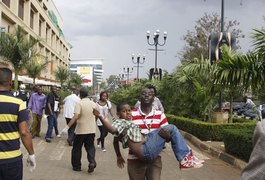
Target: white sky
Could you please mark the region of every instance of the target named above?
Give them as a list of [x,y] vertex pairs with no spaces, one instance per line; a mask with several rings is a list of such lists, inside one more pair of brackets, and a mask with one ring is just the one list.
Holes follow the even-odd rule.
[[[206,13],[217,12],[220,16],[221,8],[221,0],[124,0],[54,0],[57,7],[64,21],[64,32],[66,40],[74,46],[71,50],[71,59],[96,58],[104,58],[103,66],[104,72],[103,79],[107,78],[111,75],[117,75],[123,73],[123,66],[136,66],[131,59],[131,54],[146,54],[146,60],[142,67],[139,71],[140,77],[147,77],[148,70],[154,67],[155,63],[154,57],[154,51],[147,50],[154,47],[147,44],[146,35],[146,31],[150,30],[152,35],[158,29],[162,32],[167,31],[168,35],[166,44],[162,47],[166,51],[158,52],[158,67],[171,72],[180,64],[178,54],[181,51],[185,44],[183,37],[189,30],[194,31],[195,22]],[[239,27],[247,38],[240,39],[241,51],[245,52],[251,48],[251,41],[250,36],[253,28],[259,28],[264,27],[265,22],[262,17],[265,15],[265,0],[225,0],[224,13],[226,20],[238,20],[240,23]],[[135,67],[131,77],[136,77],[136,69]],[[160,37],[160,43],[164,39]]]

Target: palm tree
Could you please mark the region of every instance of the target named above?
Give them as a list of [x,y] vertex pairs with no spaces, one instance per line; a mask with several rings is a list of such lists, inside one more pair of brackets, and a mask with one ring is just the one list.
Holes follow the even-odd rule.
[[190,104],[190,109],[196,110],[197,108],[197,114],[198,112],[200,116],[208,117],[210,121],[211,119],[211,115],[213,111],[213,108],[216,102],[216,89],[217,89],[216,85],[212,83],[213,78],[213,74],[215,67],[215,65],[211,65],[209,60],[203,58],[199,59],[195,58],[193,60],[188,63],[184,64],[182,70],[179,74],[179,78],[178,79],[180,83],[181,83],[179,88],[183,90],[181,91],[192,93],[189,100],[188,100]]
[[181,66],[177,68],[176,72],[170,76],[166,76],[162,79],[160,89],[161,98],[166,101],[165,108],[172,113],[177,113],[182,116],[194,116],[205,119],[207,117],[211,120],[212,109],[216,99],[215,95],[212,91],[213,82],[212,84],[214,66],[212,66],[208,60],[202,58],[200,59],[196,58],[192,60],[185,63]]
[[226,89],[228,89],[230,100],[230,111],[229,122],[233,123],[232,122],[232,105],[234,94],[246,91],[250,88],[253,83],[251,82],[256,70],[255,67],[253,70],[252,67],[256,64],[253,60],[249,55],[243,55],[239,54],[234,51],[229,49],[227,46],[223,46],[225,47],[222,47],[222,55],[223,59],[217,61],[214,79],[214,82],[217,83],[221,85]]
[[[38,58],[33,58],[35,59],[32,59],[28,62],[26,67],[25,68],[28,75],[30,77],[33,79],[33,85],[35,85],[35,79],[40,76],[42,71],[45,70],[45,69],[49,63],[50,62],[46,60],[46,58],[44,62],[38,62]],[[41,56],[40,54],[39,56]]]
[[83,81],[80,75],[79,74],[70,72],[68,83],[69,88],[70,87],[74,86],[75,87],[80,87],[83,82]]
[[54,74],[55,72],[55,78],[59,81],[60,81],[61,88],[63,87],[63,83],[66,82],[66,81],[69,77],[69,70],[67,68],[63,67],[59,67],[55,70]]
[[254,32],[252,36],[253,41],[253,45],[255,49],[254,53],[249,55],[247,58],[250,59],[256,63],[251,67],[256,69],[256,74],[252,78],[252,86],[256,87],[257,88],[264,88],[265,82],[265,75],[264,77],[265,69],[265,29],[261,29],[263,30],[254,30]]
[[18,87],[18,74],[23,71],[25,66],[30,59],[36,56],[35,46],[40,41],[38,40],[33,38],[29,38],[29,40],[25,34],[23,28],[19,26],[17,26],[17,27],[13,33],[7,33],[1,34],[0,39],[0,56],[2,56],[7,62],[11,64],[14,70],[15,77],[14,80],[14,90],[16,91]]

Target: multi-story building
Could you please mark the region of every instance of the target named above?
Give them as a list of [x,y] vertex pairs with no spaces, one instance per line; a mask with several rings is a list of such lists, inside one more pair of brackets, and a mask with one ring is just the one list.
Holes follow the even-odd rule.
[[101,58],[87,58],[89,59],[71,60],[70,63],[70,71],[74,72],[80,75],[83,79],[84,85],[86,85],[90,87],[92,86],[101,84],[103,77],[103,59]]
[[25,30],[26,36],[31,37],[37,38],[41,40],[37,48],[41,55],[47,59],[50,63],[41,75],[40,79],[51,82],[55,82],[54,70],[59,66],[63,66],[68,68],[69,64],[70,51],[71,45],[67,43],[64,37],[63,30],[63,21],[53,1],[54,0],[0,0],[0,26],[1,32],[9,33],[13,31],[16,26],[21,26]]

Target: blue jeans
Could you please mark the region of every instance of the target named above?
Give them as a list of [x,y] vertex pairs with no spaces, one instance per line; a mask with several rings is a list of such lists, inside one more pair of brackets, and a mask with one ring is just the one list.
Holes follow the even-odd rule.
[[160,154],[164,147],[166,142],[164,138],[163,138],[158,134],[161,128],[167,129],[170,133],[171,137],[171,146],[175,156],[178,161],[181,161],[190,151],[187,145],[179,131],[175,125],[173,125],[169,124],[169,125],[164,126],[151,132],[147,135],[145,143],[142,145],[142,149],[144,154],[144,160],[147,161],[152,161]]
[[20,161],[11,162],[11,163],[0,164],[0,179],[3,180],[22,180],[23,174],[23,166],[22,159],[18,160]]
[[55,134],[58,135],[59,134],[58,127],[58,120],[57,120],[60,113],[59,111],[55,111],[54,114],[54,124]]
[[52,137],[52,133],[55,121],[57,121],[55,119],[54,112],[53,115],[51,115],[47,116],[48,126],[48,127],[45,138],[51,138]]
[[[71,142],[73,142],[75,135],[74,130],[75,132],[76,123],[76,121],[68,130],[68,140]],[[66,121],[66,125],[67,124],[70,122],[71,118],[66,118],[65,116]]]

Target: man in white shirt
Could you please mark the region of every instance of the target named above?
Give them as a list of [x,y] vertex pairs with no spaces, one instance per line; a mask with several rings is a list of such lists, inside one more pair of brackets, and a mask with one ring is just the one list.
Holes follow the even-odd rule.
[[[74,110],[75,106],[80,100],[79,96],[78,98],[79,90],[75,89],[72,94],[64,98],[66,99],[63,100],[64,106],[64,116],[66,120],[67,125],[68,124],[73,116],[74,116]],[[68,137],[67,141],[70,147],[71,145],[72,147],[74,136],[74,134],[76,123],[69,128],[68,133]]]

